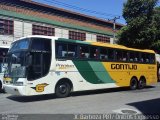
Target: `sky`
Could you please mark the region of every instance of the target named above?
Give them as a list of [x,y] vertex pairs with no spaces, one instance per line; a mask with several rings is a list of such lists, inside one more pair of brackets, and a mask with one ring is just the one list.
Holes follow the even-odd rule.
[[[57,7],[62,8],[73,11],[88,15],[96,17],[101,19],[110,20],[116,17],[119,17],[120,15],[120,19],[117,19],[116,22],[118,23],[125,24],[125,21],[122,15],[123,9],[123,4],[128,0],[32,0],[35,1]],[[160,7],[160,0],[159,1],[158,7],[159,5]]]

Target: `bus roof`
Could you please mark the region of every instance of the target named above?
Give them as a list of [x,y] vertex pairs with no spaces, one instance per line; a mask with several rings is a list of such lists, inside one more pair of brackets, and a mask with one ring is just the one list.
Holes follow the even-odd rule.
[[122,45],[114,44],[105,43],[99,42],[94,42],[93,44],[95,45],[107,47],[115,48],[120,49],[129,50],[136,51],[143,52],[156,53],[152,50],[146,49],[142,49],[130,48]]
[[58,39],[60,37],[51,36],[39,35],[29,35],[29,36],[18,38],[20,39],[15,40],[15,41],[27,38],[43,38],[54,39]]

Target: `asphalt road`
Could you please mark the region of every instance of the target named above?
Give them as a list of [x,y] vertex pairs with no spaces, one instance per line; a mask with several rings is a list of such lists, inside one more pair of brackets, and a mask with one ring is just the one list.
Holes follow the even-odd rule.
[[22,114],[98,114],[119,113],[125,114],[128,113],[134,113],[146,115],[151,114],[159,114],[160,116],[160,83],[157,84],[152,86],[149,86],[145,88],[146,89],[132,91],[126,88],[120,88],[110,89],[91,91],[84,92],[72,93],[70,97],[64,98],[57,98],[53,95],[34,96],[26,97],[20,96],[16,96],[8,94],[1,93],[0,96],[0,114],[7,114],[11,113]]

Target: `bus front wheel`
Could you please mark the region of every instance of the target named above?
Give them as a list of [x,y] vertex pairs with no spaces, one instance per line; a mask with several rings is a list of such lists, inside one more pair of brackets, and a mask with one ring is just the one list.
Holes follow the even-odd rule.
[[133,77],[130,82],[130,89],[133,90],[137,89],[138,83],[136,78],[134,77]]
[[69,83],[65,82],[61,82],[57,84],[55,89],[55,93],[57,97],[61,98],[69,96],[69,95],[71,91],[71,87]]

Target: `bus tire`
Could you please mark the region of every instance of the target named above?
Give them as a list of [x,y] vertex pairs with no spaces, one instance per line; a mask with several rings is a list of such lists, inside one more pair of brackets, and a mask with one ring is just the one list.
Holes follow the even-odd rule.
[[138,83],[138,87],[139,89],[143,89],[146,85],[146,79],[143,77],[141,77]]
[[136,77],[133,77],[130,82],[130,89],[133,90],[137,89],[138,85],[138,81],[137,81]]
[[55,93],[57,97],[62,98],[69,96],[69,95],[71,91],[71,85],[67,82],[60,82],[56,85],[55,92]]

